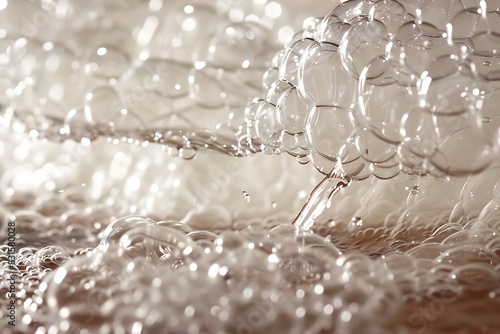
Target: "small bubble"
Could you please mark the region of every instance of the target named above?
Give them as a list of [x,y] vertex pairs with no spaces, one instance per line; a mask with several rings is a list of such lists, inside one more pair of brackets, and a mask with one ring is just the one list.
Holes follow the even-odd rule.
[[246,202],[250,202],[250,195],[246,192],[248,191],[243,191],[242,194]]
[[304,165],[308,164],[310,160],[308,156],[307,155],[305,156],[297,156],[296,158],[299,163],[300,164]]
[[87,73],[107,78],[116,78],[123,74],[126,69],[129,65],[130,60],[127,54],[118,48],[111,46],[102,46],[90,54],[88,63],[85,68]]
[[182,147],[184,148],[180,148],[178,153],[180,157],[186,160],[192,160],[196,155],[196,151],[194,148]]

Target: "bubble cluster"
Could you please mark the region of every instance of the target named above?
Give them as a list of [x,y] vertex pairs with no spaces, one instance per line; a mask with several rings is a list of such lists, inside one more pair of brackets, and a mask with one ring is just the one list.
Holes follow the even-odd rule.
[[[82,170],[90,171],[85,187],[68,187],[62,192],[48,190],[43,182],[38,190],[31,181],[32,192],[10,173],[2,175],[1,212],[3,222],[11,212],[16,216],[18,239],[18,320],[16,330],[22,333],[134,333],[156,333],[160,331],[241,333],[270,331],[278,333],[312,332],[420,333],[423,327],[436,334],[460,330],[471,333],[497,328],[499,324],[489,311],[499,308],[498,274],[500,269],[499,244],[498,190],[499,168],[491,168],[471,177],[455,178],[445,181],[424,177],[417,179],[403,173],[388,181],[375,178],[355,183],[337,194],[337,205],[331,207],[312,231],[304,231],[289,224],[296,207],[285,215],[267,214],[261,204],[249,214],[237,216],[235,209],[225,213],[219,209],[190,213],[181,220],[169,218],[173,209],[164,210],[179,195],[183,205],[189,198],[182,192],[155,200],[147,188],[156,181],[137,173],[148,159],[159,159],[157,150],[138,150],[125,144],[101,143],[92,148],[69,176],[74,180],[82,180]],[[244,188],[252,197],[247,204],[238,185],[228,186],[227,204],[237,198],[245,205],[261,201],[278,177],[271,175],[261,189]],[[37,155],[5,152],[11,164],[21,166],[32,157],[53,161],[54,148],[31,142],[16,147],[30,145]],[[296,166],[299,170],[280,175],[289,188],[307,166]],[[177,160],[175,164],[208,166],[201,155],[194,161]],[[116,158],[108,154],[111,149],[118,153],[129,173],[116,168]],[[113,182],[103,182],[100,176],[106,170],[114,170]],[[127,195],[139,175],[142,180],[136,196]],[[0,268],[6,268],[7,248],[0,248]],[[150,217],[165,217],[153,219],[130,214],[135,206]],[[159,155],[166,168],[174,161],[169,155]],[[0,284],[1,293],[7,292],[7,283],[3,279]],[[166,178],[168,167],[157,173],[159,178]],[[267,168],[263,165],[260,171],[253,167],[255,177]],[[94,170],[84,163],[94,160]],[[114,182],[114,192],[105,189]],[[188,169],[179,167],[175,170],[187,173]],[[116,204],[108,202],[111,193]],[[0,235],[6,236],[3,224]]]
[[[239,230],[229,229],[217,234],[196,229],[177,221],[156,221],[140,216],[129,216],[114,221],[103,230],[98,247],[74,249],[70,257],[66,247],[52,245],[38,248],[24,248],[20,250],[18,264],[26,287],[20,292],[25,301],[21,309],[25,331],[35,328],[61,333],[83,332],[100,333],[154,333],[174,328],[182,332],[219,332],[223,333],[272,331],[280,333],[319,333],[339,331],[377,333],[418,333],[424,320],[437,333],[461,329],[470,332],[497,326],[496,320],[486,315],[474,322],[465,316],[480,306],[498,307],[499,244],[498,229],[442,222],[424,224],[414,219],[411,224],[398,230],[382,227],[347,231],[345,225],[325,223],[322,231],[304,231],[290,225],[251,225]],[[441,314],[445,312],[463,315],[463,319],[452,322]],[[416,243],[414,237],[426,238]]]
[[242,141],[261,147],[269,153],[285,151],[294,156],[302,163],[312,162],[319,171],[327,176],[340,161],[345,173],[353,179],[361,180],[373,175],[381,179],[390,179],[402,171],[408,174],[443,176],[477,173],[490,165],[498,154],[499,119],[497,110],[499,81],[497,73],[500,65],[497,54],[499,32],[498,6],[492,1],[397,1],[389,0],[373,1],[356,0],[345,2],[295,36],[287,48],[277,53],[263,80],[264,98],[255,102],[247,108],[246,119],[247,123]]
[[[5,123],[20,122],[16,127],[37,132],[37,136],[59,141],[68,138],[78,140],[85,138],[92,140],[100,136],[127,140],[131,143],[153,142],[165,145],[169,153],[191,159],[198,149],[210,149],[235,155],[244,155],[238,149],[234,134],[242,121],[243,109],[250,99],[258,94],[259,80],[265,69],[267,59],[287,41],[288,35],[281,30],[290,17],[303,20],[319,9],[313,7],[296,16],[291,8],[285,9],[280,2],[258,2],[244,14],[235,16],[232,1],[190,2],[186,1],[168,2],[159,1],[117,0],[110,1],[94,0],[83,4],[75,0],[55,1],[22,0],[5,2],[0,11],[0,102],[5,108],[2,117]],[[301,22],[292,21],[293,30],[300,27]]]

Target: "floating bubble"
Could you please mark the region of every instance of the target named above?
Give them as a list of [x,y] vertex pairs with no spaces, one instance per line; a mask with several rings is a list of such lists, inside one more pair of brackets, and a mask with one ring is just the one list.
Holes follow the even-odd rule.
[[129,65],[129,60],[127,55],[123,51],[113,46],[103,45],[100,46],[89,54],[88,62],[85,66],[85,70],[87,74],[99,76],[106,78],[115,78],[122,74]]
[[257,112],[255,122],[255,127],[256,133],[259,139],[264,139],[264,144],[269,147],[277,147],[279,144],[279,139],[281,132],[281,130],[275,120],[276,107],[269,103],[262,104]]
[[301,61],[301,66],[299,69],[299,90],[303,96],[307,99],[310,104],[332,106],[337,106],[345,108],[353,108],[354,93],[356,84],[354,80],[342,70],[342,64],[339,53],[335,51],[329,51],[324,44],[314,47]]
[[390,42],[390,38],[387,31],[387,27],[381,22],[375,19],[360,19],[351,23],[349,30],[343,35],[341,43],[339,47],[339,53],[345,68],[351,76],[358,79],[365,67],[374,59],[385,55],[387,46]]
[[302,133],[306,123],[307,109],[307,104],[306,102],[298,90],[294,88],[285,92],[277,106],[277,114],[278,112],[277,120],[282,128],[288,133],[293,135]]
[[[306,129],[306,137],[310,145],[320,154],[326,157],[334,160],[338,159],[343,160],[342,154],[347,153],[346,146],[346,141],[351,135],[358,124],[352,111],[351,110],[335,107],[315,107],[310,113]],[[335,128],[330,125],[335,123]]]
[[131,110],[127,109],[117,92],[112,88],[108,86],[102,86],[88,92],[85,97],[84,108],[85,117],[92,120],[98,125],[106,127],[112,130],[141,129],[144,125],[141,119]]

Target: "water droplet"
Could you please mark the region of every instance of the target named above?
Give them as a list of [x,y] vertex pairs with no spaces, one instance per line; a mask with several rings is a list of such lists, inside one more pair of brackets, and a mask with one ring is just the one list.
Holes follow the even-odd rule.
[[196,155],[196,150],[193,148],[187,147],[183,147],[179,149],[178,153],[179,157],[180,157],[186,160],[192,160]]
[[246,192],[248,191],[243,191],[242,194],[246,202],[250,202],[250,195]]

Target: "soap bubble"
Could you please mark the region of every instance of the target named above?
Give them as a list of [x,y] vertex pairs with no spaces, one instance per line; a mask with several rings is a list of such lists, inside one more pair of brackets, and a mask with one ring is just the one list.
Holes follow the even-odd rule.
[[[83,4],[72,0],[8,1],[1,11],[0,81],[2,106],[15,109],[15,119],[31,130],[37,131],[38,136],[57,141],[86,138],[92,141],[102,137],[135,143],[160,142],[153,139],[158,131],[163,133],[161,142],[168,152],[182,151],[185,159],[191,159],[198,150],[213,150],[230,155],[250,155],[254,150],[249,147],[239,148],[237,134],[240,129],[244,108],[251,99],[259,94],[262,75],[269,66],[267,62],[283,45],[313,12],[321,13],[323,7],[294,4],[295,10],[275,1],[250,3],[239,19],[242,4],[228,2],[164,3],[160,1],[115,0],[111,1],[93,0]],[[87,101],[87,97],[95,94],[101,101]],[[76,125],[79,119],[89,124]],[[19,17],[16,22],[9,17]]]
[[[284,52],[276,65],[279,75],[272,84],[267,77],[264,88],[267,92],[266,99],[270,104],[294,105],[294,112],[287,113],[279,108],[275,118],[281,129],[293,133],[307,133],[310,161],[324,174],[329,174],[339,160],[353,179],[365,177],[364,169],[381,178],[392,178],[402,170],[409,174],[458,175],[477,173],[491,165],[497,155],[498,123],[491,124],[492,104],[496,103],[497,77],[497,39],[498,31],[495,5],[480,2],[465,8],[461,1],[359,1],[345,1],[318,22],[305,38],[296,38]],[[348,125],[336,116],[339,110],[349,110],[353,121]],[[281,144],[296,156],[287,137],[287,142]],[[353,143],[356,148],[356,154],[349,148]],[[352,170],[354,160],[357,167]]]

